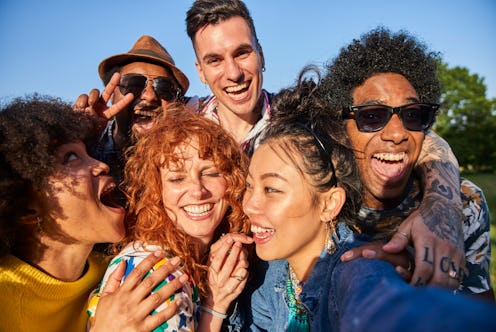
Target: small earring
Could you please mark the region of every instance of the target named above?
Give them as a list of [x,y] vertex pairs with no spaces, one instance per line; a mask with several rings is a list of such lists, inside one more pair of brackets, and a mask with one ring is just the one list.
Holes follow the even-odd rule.
[[262,68],[262,72],[265,72],[266,69],[264,65]]

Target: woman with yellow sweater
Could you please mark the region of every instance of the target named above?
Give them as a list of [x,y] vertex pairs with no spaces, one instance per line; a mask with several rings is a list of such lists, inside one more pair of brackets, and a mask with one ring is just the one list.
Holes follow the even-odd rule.
[[[85,310],[89,294],[101,280],[107,264],[104,255],[93,253],[93,246],[97,243],[117,242],[124,236],[124,209],[111,201],[110,196],[116,185],[109,173],[108,165],[94,159],[87,154],[85,145],[92,137],[94,126],[86,116],[73,112],[70,106],[54,98],[35,96],[29,98],[17,99],[0,110],[0,302],[2,306],[0,317],[0,331],[85,331],[87,327],[87,316]],[[119,268],[108,288],[104,291],[93,329],[99,331],[99,325],[116,330],[122,327],[151,330],[173,314],[174,307],[158,316],[150,317],[149,313],[157,306],[156,299],[167,299],[185,280],[178,280],[153,297],[149,297],[150,289],[160,282],[178,264],[176,259],[149,277],[152,282],[142,283],[143,273],[165,256],[158,252],[143,261],[142,269],[136,269],[133,277],[117,288],[125,265]],[[147,308],[148,312],[133,310],[124,313],[123,308],[131,309],[134,305]]]

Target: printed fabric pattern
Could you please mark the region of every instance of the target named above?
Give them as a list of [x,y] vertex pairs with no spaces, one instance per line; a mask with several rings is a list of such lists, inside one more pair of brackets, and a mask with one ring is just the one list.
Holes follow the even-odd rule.
[[[241,143],[240,147],[248,157],[251,157],[258,146],[261,138],[261,134],[270,119],[271,111],[270,101],[271,95],[266,91],[262,89],[262,95],[264,99],[264,103],[262,109],[259,120],[255,124]],[[215,122],[220,125],[220,121],[217,109],[217,98],[214,96],[210,96],[203,102],[198,110],[198,113]]]
[[[190,277],[188,282],[170,298],[151,313],[153,314],[160,311],[167,307],[173,300],[179,297],[182,301],[177,314],[154,330],[156,332],[195,331],[199,320],[200,310],[200,301],[198,289]],[[161,247],[154,245],[146,245],[141,242],[135,242],[127,245],[117,256],[113,258],[109,265],[99,288],[90,297],[87,313],[89,314],[90,320],[94,319],[96,308],[102,291],[111,273],[115,271],[119,263],[124,260],[127,264],[125,273],[122,282],[123,282],[133,269],[151,253],[157,250],[162,250]],[[176,271],[170,275],[163,282],[156,286],[153,292],[157,291],[169,282],[187,272],[183,270],[181,271]],[[166,263],[171,257],[162,260],[155,265],[145,277],[145,278],[161,266]]]

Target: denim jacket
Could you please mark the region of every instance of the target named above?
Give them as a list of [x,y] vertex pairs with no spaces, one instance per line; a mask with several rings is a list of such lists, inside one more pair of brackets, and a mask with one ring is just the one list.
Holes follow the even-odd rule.
[[[379,260],[359,259],[345,263],[340,261],[341,254],[350,248],[363,244],[357,240],[351,230],[343,223],[338,223],[336,234],[333,236],[337,249],[333,254],[323,251],[304,285],[300,298],[307,310],[312,331],[402,331],[496,331],[496,307],[461,295],[455,295],[448,291],[429,287],[415,288],[406,283],[390,264]],[[249,331],[286,331],[288,324],[289,308],[285,285],[288,277],[288,262],[283,260],[269,262],[263,283],[252,293],[250,309],[246,316]]]

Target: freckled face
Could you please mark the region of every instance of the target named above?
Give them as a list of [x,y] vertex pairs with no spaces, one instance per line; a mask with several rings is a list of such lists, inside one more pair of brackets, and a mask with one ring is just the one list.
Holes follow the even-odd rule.
[[210,24],[198,31],[195,36],[194,46],[197,57],[196,66],[201,80],[209,85],[212,92],[217,98],[219,113],[228,111],[248,120],[253,117],[258,117],[253,112],[261,96],[262,82],[262,70],[264,59],[257,42],[251,32],[248,25],[243,18],[236,16],[214,25]]
[[[420,154],[424,138],[424,132],[407,130],[396,113],[381,131],[366,133],[358,130],[355,120],[351,119],[346,121],[346,129],[351,143],[354,149],[360,171],[360,175],[364,186],[364,204],[371,208],[381,209],[396,205],[401,199],[410,177],[415,164]],[[382,104],[395,107],[419,101],[418,95],[413,87],[405,77],[399,74],[391,73],[383,73],[372,76],[361,85],[355,88],[352,94],[354,105],[369,104]]]
[[224,198],[227,187],[226,181],[212,160],[201,159],[198,155],[198,143],[194,138],[190,144],[182,144],[175,151],[185,163],[166,165],[160,169],[162,181],[162,199],[168,215],[178,227],[191,236],[197,239],[200,245],[208,245],[212,239],[215,231],[223,219],[228,207],[228,203]]
[[[244,213],[249,217],[257,254],[263,260],[287,259],[293,267],[300,262],[319,255],[325,241],[325,226],[321,219],[319,204],[314,203],[313,189],[306,178],[296,167],[278,144],[262,144],[255,152],[251,160],[247,180],[247,188],[243,202]],[[299,156],[294,156],[298,160]]]

